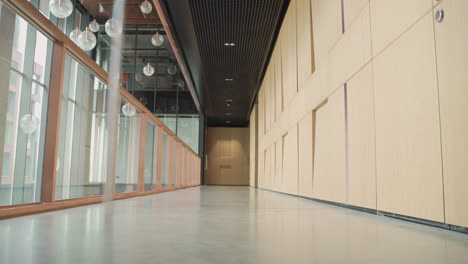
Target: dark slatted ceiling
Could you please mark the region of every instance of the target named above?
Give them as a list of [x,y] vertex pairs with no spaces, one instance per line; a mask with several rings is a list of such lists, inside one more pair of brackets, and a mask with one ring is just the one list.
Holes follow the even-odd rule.
[[[205,91],[207,103],[207,116],[209,125],[238,125],[245,124],[249,117],[249,108],[263,71],[264,64],[270,53],[273,41],[283,12],[289,1],[283,0],[189,0],[196,35],[202,61],[206,84]],[[234,43],[236,46],[225,46],[225,43]],[[231,107],[227,106],[227,100],[232,100]],[[224,80],[233,78],[232,82]]]

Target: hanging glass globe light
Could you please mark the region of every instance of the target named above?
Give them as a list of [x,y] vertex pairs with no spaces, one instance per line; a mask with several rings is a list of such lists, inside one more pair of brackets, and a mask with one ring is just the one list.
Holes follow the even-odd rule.
[[97,42],[96,35],[95,37],[94,33],[90,32],[89,28],[87,26],[86,30],[80,33],[77,40],[78,44],[78,46],[82,48],[85,51],[89,51],[95,48]]
[[89,25],[89,30],[94,33],[98,32],[100,28],[100,26],[97,22],[95,18]]
[[81,33],[81,32],[78,27],[72,31],[69,36],[70,40],[71,40],[76,44],[78,45],[78,38]]
[[159,33],[158,31],[156,34],[152,36],[151,41],[154,46],[159,47],[163,45],[164,41],[164,37],[160,34]]
[[115,37],[120,36],[118,35],[122,33],[122,25],[112,18],[108,20],[107,21],[105,24],[105,30],[107,34],[111,37]]
[[177,72],[177,66],[173,64],[171,64],[167,69],[168,74],[173,75],[175,75]]
[[146,0],[140,5],[140,9],[143,14],[147,14],[151,13],[151,12],[153,8],[151,4],[148,0]]
[[139,100],[143,105],[147,106],[148,103],[148,99],[145,97],[140,97]]
[[38,118],[31,114],[27,114],[23,116],[20,121],[20,127],[24,133],[28,134],[32,134],[33,133],[37,130],[39,126],[39,122]]
[[136,110],[133,106],[128,103],[126,103],[122,108],[122,112],[125,116],[130,117],[134,116],[136,114]]
[[185,89],[185,82],[183,80],[179,80],[177,83],[178,86],[183,89],[184,87]]
[[143,72],[147,77],[148,75],[148,77],[153,75],[155,71],[154,67],[149,63],[143,68]]
[[135,76],[135,80],[138,82],[141,82],[143,80],[143,76],[139,73],[138,72]]
[[73,10],[73,5],[71,1],[72,0],[51,0],[49,4],[49,7],[51,12],[55,17],[60,18],[66,18],[72,14]]

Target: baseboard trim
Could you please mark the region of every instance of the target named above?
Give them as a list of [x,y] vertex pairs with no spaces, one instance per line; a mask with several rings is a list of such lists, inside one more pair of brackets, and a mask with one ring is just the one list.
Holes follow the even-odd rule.
[[314,198],[299,195],[291,194],[273,190],[262,188],[250,186],[250,187],[258,189],[272,192],[291,196],[330,205],[362,212],[391,218],[423,225],[439,228],[464,234],[468,234],[468,227],[459,226],[420,218],[392,213],[369,208],[362,207],[346,204]]

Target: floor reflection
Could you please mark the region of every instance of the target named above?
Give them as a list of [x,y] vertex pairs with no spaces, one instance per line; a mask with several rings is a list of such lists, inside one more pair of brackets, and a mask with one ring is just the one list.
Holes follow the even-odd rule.
[[244,187],[201,187],[118,201],[11,219],[0,221],[0,263],[192,263],[431,263],[468,263],[468,235],[322,204],[305,199]]

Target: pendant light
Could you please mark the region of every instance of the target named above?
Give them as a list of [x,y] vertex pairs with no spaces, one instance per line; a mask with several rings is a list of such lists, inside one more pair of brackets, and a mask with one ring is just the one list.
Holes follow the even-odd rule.
[[158,31],[156,34],[152,36],[151,41],[154,46],[159,47],[163,45],[164,41],[164,37],[160,34],[159,33]]
[[147,77],[148,75],[148,77],[153,75],[155,71],[154,67],[149,63],[143,68],[143,72]]
[[138,82],[141,82],[143,80],[143,76],[139,73],[138,72],[135,76],[135,80]]
[[100,28],[100,26],[97,22],[95,18],[89,25],[89,30],[94,33],[98,32]]
[[178,86],[182,89],[186,88],[185,87],[185,82],[182,80],[178,80],[177,85]]
[[122,33],[122,25],[115,20],[115,19],[112,18],[108,20],[107,21],[105,24],[105,30],[107,34],[111,37],[115,37],[120,36],[118,35]]
[[143,14],[150,14],[153,8],[151,4],[148,0],[146,0],[142,2],[140,6],[140,9]]
[[37,117],[36,117],[31,113],[30,113],[23,116],[20,121],[20,127],[23,132],[27,134],[33,134],[38,129],[39,125],[39,121]]
[[70,40],[71,40],[76,44],[78,45],[78,38],[81,33],[81,32],[78,27],[76,28],[71,32],[69,36]]
[[134,116],[136,114],[136,110],[133,106],[128,103],[126,103],[122,108],[122,112],[125,116],[130,117]]
[[177,72],[177,66],[173,64],[171,64],[167,69],[167,73],[171,75],[175,75]]
[[140,97],[139,100],[143,105],[147,106],[148,104],[148,99],[145,97]]
[[72,0],[50,0],[49,7],[50,11],[55,17],[60,18],[66,18],[72,14],[73,10],[73,5],[71,1]]
[[85,51],[89,51],[93,49],[96,46],[97,42],[96,36],[91,32],[90,31],[89,27],[87,27],[86,30],[80,33],[77,40],[78,41],[78,45]]

